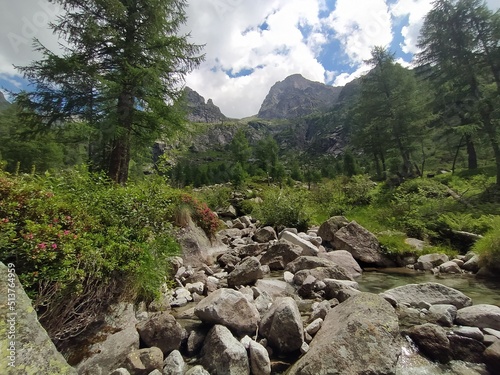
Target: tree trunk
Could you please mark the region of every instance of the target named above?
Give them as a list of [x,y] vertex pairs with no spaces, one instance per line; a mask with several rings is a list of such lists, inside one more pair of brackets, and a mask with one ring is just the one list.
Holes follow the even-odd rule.
[[124,185],[128,179],[128,171],[130,159],[130,142],[133,119],[133,94],[125,88],[120,95],[118,100],[117,109],[119,124],[119,128],[116,136],[113,142],[110,159],[109,176],[115,182]]
[[470,135],[466,135],[465,138],[467,148],[468,160],[468,169],[470,170],[478,169],[477,156],[474,144]]

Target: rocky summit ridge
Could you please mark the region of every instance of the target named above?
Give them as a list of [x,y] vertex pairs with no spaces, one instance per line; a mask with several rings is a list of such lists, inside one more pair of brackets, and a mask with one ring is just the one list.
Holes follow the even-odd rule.
[[185,94],[187,110],[187,117],[190,122],[207,123],[220,123],[224,122],[228,118],[221,112],[220,108],[213,103],[212,99],[208,99],[205,103],[205,98],[195,91],[188,87],[184,87]]

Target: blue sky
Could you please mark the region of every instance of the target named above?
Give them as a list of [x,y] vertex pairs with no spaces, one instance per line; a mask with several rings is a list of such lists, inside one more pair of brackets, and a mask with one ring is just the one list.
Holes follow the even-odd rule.
[[[186,84],[206,98],[212,98],[226,116],[241,118],[256,114],[271,86],[292,74],[299,73],[309,79],[332,85],[340,86],[365,73],[369,68],[363,61],[370,57],[370,51],[373,46],[387,46],[404,65],[409,65],[415,52],[419,30],[425,15],[431,8],[431,0],[188,0],[189,6],[187,10],[188,21],[183,30],[191,33],[193,42],[206,45],[205,49],[206,59],[199,68],[186,77]],[[38,38],[48,47],[56,51],[59,43],[46,26],[48,21],[55,19],[59,11],[54,5],[44,0],[23,0],[10,3],[0,14],[0,88],[17,91],[26,85],[12,65],[25,65],[38,57],[32,50],[30,40],[34,37]],[[489,7],[495,11],[500,7],[500,0],[487,0]]]

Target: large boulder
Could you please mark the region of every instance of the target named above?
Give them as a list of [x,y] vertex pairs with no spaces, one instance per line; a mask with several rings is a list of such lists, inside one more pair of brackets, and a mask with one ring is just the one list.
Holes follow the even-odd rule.
[[255,332],[258,326],[260,320],[260,316],[257,308],[240,292],[232,289],[222,288],[210,294],[195,307],[195,315],[201,320],[206,323],[213,324],[221,324],[240,333],[246,333],[250,334]]
[[167,356],[163,362],[163,375],[182,375],[186,372],[187,366],[181,354],[178,350],[174,350]]
[[484,352],[484,360],[488,368],[493,375],[499,368],[500,370],[500,340],[497,340],[487,348]]
[[227,280],[229,287],[235,287],[241,285],[246,285],[255,283],[259,279],[263,278],[263,273],[261,268],[261,264],[256,257],[248,257],[236,265],[234,270],[228,275]]
[[436,360],[445,363],[450,361],[452,355],[451,352],[450,342],[447,336],[444,328],[434,324],[426,323],[426,324],[415,326],[410,329],[408,333],[409,337],[416,343],[422,353],[423,353],[432,360]]
[[271,374],[271,363],[268,352],[265,347],[255,341],[251,340],[249,344],[249,354],[251,373],[254,375],[267,375]]
[[382,251],[378,240],[375,235],[354,221],[338,230],[335,234],[334,237],[333,245],[335,249],[340,249],[349,251],[357,261],[367,264],[383,267],[393,265],[393,264]]
[[229,329],[221,325],[215,325],[207,334],[201,354],[201,362],[211,375],[250,375],[250,368],[246,349],[232,334]]
[[449,261],[449,257],[446,254],[435,253],[431,254],[427,254],[420,256],[414,266],[415,269],[420,270],[430,270],[443,264],[444,263]]
[[291,262],[301,255],[302,251],[302,248],[296,245],[294,245],[284,240],[281,240],[269,246],[268,250],[261,256],[260,261],[262,265],[269,265],[270,269],[275,270],[281,270],[285,268],[287,264]]
[[427,282],[429,283],[413,284],[409,284],[388,290],[380,294],[384,298],[388,300],[392,303],[407,304],[411,306],[418,306],[422,301],[432,305],[437,304],[451,304],[460,309],[464,307],[472,305],[472,300],[468,296],[457,290],[438,283]]
[[287,375],[305,375],[328,374],[356,375],[367,374],[375,375],[394,374],[398,357],[401,351],[400,335],[397,317],[391,305],[379,296],[368,293],[362,293],[331,309],[327,315],[322,327],[311,342],[309,351],[292,366]]
[[482,304],[471,306],[460,309],[457,311],[456,322],[458,324],[466,326],[470,326],[482,328],[491,328],[496,330],[500,330],[500,307],[494,305]]
[[[8,375],[27,374],[76,374],[76,370],[71,367],[57,350],[44,328],[40,325],[30,300],[16,276],[14,267],[9,267],[0,262],[0,294],[2,298],[0,305],[0,335],[2,342],[2,348],[0,352],[0,368],[4,369],[2,373]],[[8,298],[13,294],[12,290],[16,291],[13,299],[16,306],[7,304]]]
[[306,269],[296,272],[293,278],[293,282],[297,285],[301,285],[308,276],[312,276],[319,280],[329,279],[346,280],[352,280],[352,278],[346,273],[344,269],[338,266],[334,266],[332,267],[319,267],[311,269]]
[[299,246],[302,250],[301,255],[310,256],[316,256],[318,253],[318,248],[310,242],[300,237],[296,234],[289,231],[283,231],[280,235],[280,240],[285,240],[295,245]]
[[160,348],[154,347],[146,348],[134,351],[128,354],[126,358],[126,367],[129,371],[131,375],[146,375],[150,374],[153,370],[161,370],[163,366],[163,354]]
[[262,336],[266,337],[270,346],[274,349],[281,353],[289,353],[300,349],[304,341],[304,332],[300,313],[296,303],[292,297],[282,297],[276,299],[262,319],[259,332]]
[[329,218],[326,222],[322,223],[318,230],[317,234],[328,244],[330,244],[333,242],[335,233],[341,228],[349,224],[349,221],[343,216],[336,216]]
[[158,347],[165,354],[169,354],[171,351],[180,349],[181,342],[184,336],[184,331],[180,324],[176,320],[173,316],[166,312],[152,314],[148,319],[137,324],[136,327],[143,342],[150,347]]
[[353,277],[359,277],[362,273],[362,269],[359,265],[354,258],[351,253],[345,250],[338,250],[325,253],[319,253],[318,256],[332,261],[346,270],[348,274],[349,274]]
[[266,227],[259,228],[255,233],[252,238],[255,241],[259,243],[266,243],[277,239],[277,235],[273,227],[269,226],[264,226]]
[[318,267],[333,267],[338,266],[330,260],[322,258],[315,256],[300,256],[286,266],[285,270],[290,272],[295,273],[301,270],[317,268]]

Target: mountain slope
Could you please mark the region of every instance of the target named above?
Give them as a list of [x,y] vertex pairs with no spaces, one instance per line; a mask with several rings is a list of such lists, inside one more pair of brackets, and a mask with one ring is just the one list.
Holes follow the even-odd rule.
[[199,94],[195,91],[186,86],[185,91],[186,103],[188,115],[187,117],[190,122],[203,123],[220,123],[224,122],[227,118],[213,102],[210,98],[206,103],[204,97]]

